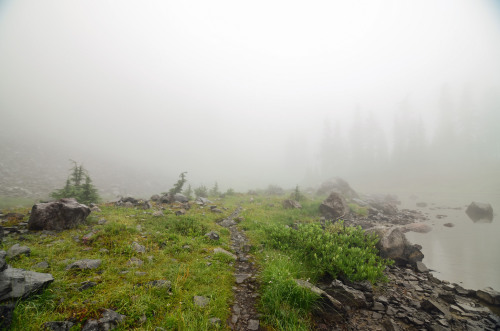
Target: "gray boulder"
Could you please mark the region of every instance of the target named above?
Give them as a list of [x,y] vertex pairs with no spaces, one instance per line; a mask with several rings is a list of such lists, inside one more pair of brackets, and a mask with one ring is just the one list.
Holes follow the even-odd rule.
[[30,248],[26,246],[20,246],[19,244],[15,244],[9,248],[7,252],[7,257],[12,259],[24,254],[24,255],[29,256],[31,252]]
[[396,227],[386,228],[388,227],[376,227],[365,230],[365,233],[370,234],[376,234],[380,239],[376,246],[381,257],[393,259],[397,265],[404,266],[410,264],[415,267],[417,261],[422,261],[424,256],[420,250],[419,247],[410,243],[400,228]]
[[65,199],[61,199],[53,202],[35,204],[32,208],[28,224],[28,230],[61,230],[74,228],[85,221],[90,212],[90,208],[85,205],[78,203],[74,198],[69,198]]
[[487,222],[491,222],[493,219],[493,210],[491,205],[487,203],[472,202],[466,209],[466,213],[469,217],[469,218],[475,222],[482,221]]
[[203,205],[214,203],[212,201],[206,198],[202,197],[198,197],[195,201],[197,203]]
[[25,298],[32,294],[36,293],[44,288],[54,281],[52,274],[34,272],[21,269],[11,268],[9,267],[0,274],[0,301]]
[[284,209],[301,209],[302,207],[300,203],[296,201],[291,199],[287,199],[282,202],[282,205]]
[[178,193],[174,195],[173,199],[175,202],[186,203],[189,201],[187,197],[185,195]]
[[160,200],[160,196],[157,194],[155,194],[151,196],[150,199],[151,201],[155,201],[155,202]]
[[336,219],[345,216],[349,212],[349,208],[344,198],[338,193],[332,192],[321,204],[319,208],[320,211],[323,216],[328,219]]

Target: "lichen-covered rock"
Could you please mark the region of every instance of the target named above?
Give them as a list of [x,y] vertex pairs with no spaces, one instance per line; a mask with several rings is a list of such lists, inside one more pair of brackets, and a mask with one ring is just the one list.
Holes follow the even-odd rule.
[[78,203],[74,198],[65,198],[52,202],[35,204],[32,208],[28,224],[28,230],[56,230],[58,231],[66,229],[71,229],[84,222],[91,211],[90,208],[85,205]]

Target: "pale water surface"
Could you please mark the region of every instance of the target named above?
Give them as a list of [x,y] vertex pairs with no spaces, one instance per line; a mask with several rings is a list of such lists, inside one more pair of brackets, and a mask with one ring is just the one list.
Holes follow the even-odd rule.
[[[428,223],[433,227],[432,231],[426,234],[411,232],[406,234],[408,239],[413,243],[422,245],[425,257],[423,261],[437,278],[459,284],[465,288],[477,290],[489,286],[500,291],[500,193],[484,194],[458,193],[416,193],[416,197],[409,194],[398,194],[403,203],[399,208],[417,209],[428,215],[429,219]],[[474,222],[465,214],[466,207],[473,201],[489,203],[493,206],[494,216],[492,222]],[[427,202],[427,207],[417,207],[416,202]],[[444,223],[453,223],[454,227],[445,227]],[[437,215],[447,215],[443,218],[437,218]]]

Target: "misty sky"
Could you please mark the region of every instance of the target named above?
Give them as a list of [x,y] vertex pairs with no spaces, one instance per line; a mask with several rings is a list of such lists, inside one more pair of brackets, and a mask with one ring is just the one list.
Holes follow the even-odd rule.
[[5,1],[0,1],[0,119],[2,134],[14,135],[42,148],[72,148],[70,158],[89,164],[100,158],[128,164],[147,171],[169,173],[175,179],[181,171],[188,171],[190,179],[208,186],[216,180],[225,188],[273,182],[294,185],[294,179],[287,176],[286,150],[291,141],[305,144],[314,167],[315,151],[326,119],[340,123],[341,130],[348,131],[356,108],[372,113],[389,133],[402,99],[409,98],[413,109],[431,126],[437,109],[439,94],[444,83],[459,93],[466,83],[480,93],[487,90],[500,92],[500,2],[491,0],[443,0],[407,1],[391,0],[341,1]]

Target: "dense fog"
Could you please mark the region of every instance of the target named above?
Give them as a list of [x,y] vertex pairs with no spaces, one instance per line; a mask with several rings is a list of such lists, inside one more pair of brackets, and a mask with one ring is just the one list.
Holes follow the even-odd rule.
[[459,183],[494,190],[500,182],[500,4],[494,0],[378,1],[166,1],[74,2],[49,0],[45,1],[0,1],[0,183],[6,195],[14,187],[44,193],[62,185],[73,160],[83,163],[99,188],[113,194],[149,194],[170,189],[180,173],[187,170],[190,184],[212,186],[216,181],[222,190],[230,188],[243,191],[274,184],[288,188],[313,186],[325,179],[340,176],[361,189],[439,184],[453,188]]

